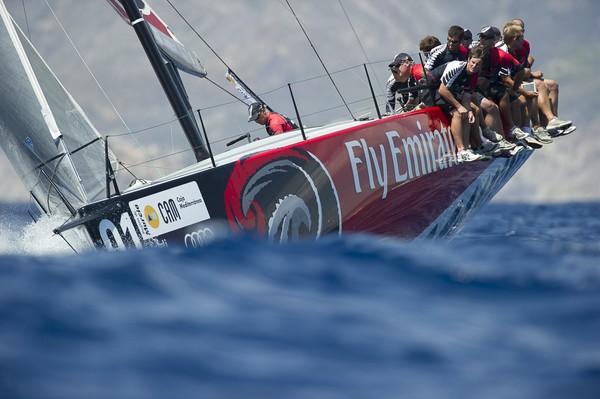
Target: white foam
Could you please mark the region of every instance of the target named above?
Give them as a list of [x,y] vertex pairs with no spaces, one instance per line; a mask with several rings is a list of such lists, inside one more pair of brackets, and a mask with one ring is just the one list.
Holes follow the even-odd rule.
[[[74,250],[59,236],[54,234],[53,230],[64,222],[64,217],[50,217],[44,216],[37,222],[29,221],[28,223],[24,218],[8,212],[0,216],[0,254],[9,255],[29,255],[33,256],[46,255],[62,255],[75,254]],[[65,237],[73,245],[77,248],[84,248],[86,243],[75,234],[72,233]]]

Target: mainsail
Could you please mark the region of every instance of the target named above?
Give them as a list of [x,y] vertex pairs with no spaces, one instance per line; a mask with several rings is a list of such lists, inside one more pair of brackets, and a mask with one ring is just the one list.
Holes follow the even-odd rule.
[[[10,16],[4,4],[0,1],[0,117],[0,144],[23,183],[45,213],[52,214],[72,214],[74,210],[97,198],[105,189],[105,153],[104,142],[76,102],[61,84]],[[109,153],[110,160],[114,165],[115,157]]]
[[[185,72],[204,78],[207,74],[202,64],[197,55],[185,47],[170,30],[166,24],[144,0],[136,0],[136,3],[141,12],[144,19],[151,26],[152,34],[164,57],[175,64],[177,68]],[[120,0],[107,0],[127,24],[132,24]]]

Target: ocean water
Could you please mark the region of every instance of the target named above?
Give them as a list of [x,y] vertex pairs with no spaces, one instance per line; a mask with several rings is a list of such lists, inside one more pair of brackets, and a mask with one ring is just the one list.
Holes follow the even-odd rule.
[[0,398],[256,398],[293,399],[382,398],[600,398],[600,202],[551,205],[491,204],[484,208],[452,242],[406,242],[369,236],[351,236],[293,243],[281,246],[241,237],[218,240],[202,251],[188,251],[181,248],[73,255],[59,241],[29,225],[23,206],[4,204],[0,216]]

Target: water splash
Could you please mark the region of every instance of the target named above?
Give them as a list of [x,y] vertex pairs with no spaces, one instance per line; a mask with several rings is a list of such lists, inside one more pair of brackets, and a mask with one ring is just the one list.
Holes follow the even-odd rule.
[[[53,217],[43,216],[39,221],[34,223],[27,213],[27,204],[4,204],[0,213],[0,254],[5,255],[43,256],[47,255],[54,256],[70,255],[75,253],[71,247],[67,244],[63,238],[53,233],[53,229],[65,222],[63,217]],[[70,242],[78,248],[86,248],[87,244],[82,238],[78,237],[76,233],[70,232],[68,237]]]

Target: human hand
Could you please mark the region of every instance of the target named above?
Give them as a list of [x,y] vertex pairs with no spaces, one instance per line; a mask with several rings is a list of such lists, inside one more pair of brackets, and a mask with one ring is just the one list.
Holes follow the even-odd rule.
[[527,98],[534,98],[538,97],[539,92],[535,91],[524,90],[522,94]]
[[474,114],[472,110],[469,110],[468,113],[468,120],[470,124],[471,122],[471,124],[475,122],[475,118]]

